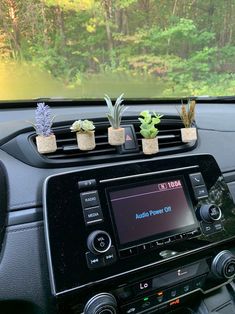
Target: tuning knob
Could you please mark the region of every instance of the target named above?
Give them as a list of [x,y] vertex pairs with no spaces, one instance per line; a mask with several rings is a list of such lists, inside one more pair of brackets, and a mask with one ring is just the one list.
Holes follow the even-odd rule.
[[91,298],[87,303],[84,308],[84,314],[116,314],[117,312],[117,304],[116,300],[114,296],[108,293],[100,293]]
[[222,251],[220,253],[216,255],[212,262],[211,269],[212,273],[218,278],[224,278],[229,279],[234,277],[235,273],[235,257],[230,251],[226,250]]
[[201,218],[204,222],[211,223],[215,221],[220,220],[222,215],[221,209],[217,206],[213,204],[204,204],[198,209],[199,218]]
[[88,237],[87,241],[87,245],[90,251],[95,254],[99,254],[107,252],[110,248],[112,243],[109,235],[107,232],[100,230],[99,230],[92,232]]

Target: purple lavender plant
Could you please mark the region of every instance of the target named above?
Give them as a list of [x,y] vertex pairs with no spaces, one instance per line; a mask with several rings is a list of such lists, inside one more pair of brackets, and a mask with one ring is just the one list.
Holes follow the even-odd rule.
[[37,135],[44,136],[46,137],[51,135],[52,134],[53,134],[51,127],[52,127],[53,119],[51,116],[51,111],[50,107],[43,102],[37,104],[37,108],[35,111],[35,128]]

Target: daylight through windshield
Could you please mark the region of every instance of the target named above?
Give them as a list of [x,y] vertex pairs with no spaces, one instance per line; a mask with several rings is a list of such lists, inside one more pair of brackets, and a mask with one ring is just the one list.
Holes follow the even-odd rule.
[[203,95],[218,96],[235,94],[235,0],[103,0],[28,0],[24,1],[12,0],[0,0],[0,100],[27,99],[42,97],[87,98],[103,98],[104,93],[114,97],[124,92],[126,98],[160,98],[196,96]]

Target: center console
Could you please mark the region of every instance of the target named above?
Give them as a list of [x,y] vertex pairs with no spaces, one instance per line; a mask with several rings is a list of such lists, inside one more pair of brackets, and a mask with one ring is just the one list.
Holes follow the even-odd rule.
[[120,313],[132,314],[165,312],[180,305],[185,300],[192,295],[209,293],[230,282],[235,274],[235,257],[230,250],[231,243],[235,238],[235,207],[228,189],[216,161],[209,155],[188,155],[188,156],[124,163],[113,166],[103,166],[65,173],[48,177],[44,185],[44,209],[47,246],[52,292],[57,299],[59,311],[69,313],[99,314]]

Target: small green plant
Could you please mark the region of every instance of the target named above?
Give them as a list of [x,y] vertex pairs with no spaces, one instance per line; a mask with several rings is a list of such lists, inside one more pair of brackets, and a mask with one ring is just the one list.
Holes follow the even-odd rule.
[[177,109],[183,123],[185,128],[191,128],[195,118],[195,113],[196,101],[194,100],[190,100],[190,98],[187,102],[187,104],[184,104],[182,100],[181,110],[180,111]]
[[112,126],[113,129],[120,129],[121,119],[124,112],[124,111],[128,108],[123,105],[121,105],[124,99],[123,98],[123,94],[121,94],[117,99],[114,105],[113,106],[112,101],[108,95],[105,95],[104,99],[105,99],[107,105],[109,110],[109,113],[107,113],[107,116],[111,126]]
[[94,131],[95,127],[93,121],[87,120],[78,120],[74,122],[70,128],[71,132],[85,133],[89,132]]
[[160,123],[163,116],[154,112],[152,112],[152,114],[148,111],[143,111],[140,113],[140,117],[138,118],[141,123],[140,128],[140,132],[143,137],[147,139],[152,139],[156,137],[158,133],[158,128],[155,126]]

